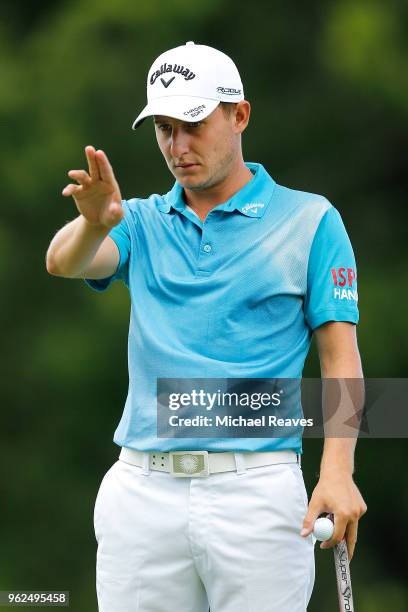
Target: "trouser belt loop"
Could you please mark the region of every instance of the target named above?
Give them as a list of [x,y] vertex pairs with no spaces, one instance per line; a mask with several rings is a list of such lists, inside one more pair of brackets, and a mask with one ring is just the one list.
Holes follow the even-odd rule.
[[148,452],[143,452],[143,463],[142,468],[143,472],[141,472],[145,475],[149,475],[150,473],[150,453]]
[[246,472],[246,466],[243,454],[235,452],[234,454],[237,474],[242,474]]

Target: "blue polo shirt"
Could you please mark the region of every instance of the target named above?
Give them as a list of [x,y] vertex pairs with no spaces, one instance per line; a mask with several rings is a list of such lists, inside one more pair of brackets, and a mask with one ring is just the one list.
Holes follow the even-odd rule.
[[277,184],[260,164],[247,163],[254,177],[229,200],[215,207],[202,222],[186,204],[183,197],[183,188],[176,182],[171,191],[164,195],[155,194],[146,199],[135,198],[123,202],[125,217],[109,234],[118,247],[120,259],[116,273],[107,279],[85,280],[94,290],[103,291],[115,280],[122,280],[130,290],[131,311],[128,346],[129,388],[123,415],[115,432],[114,443],[142,451],[162,450],[260,451],[290,449],[301,452],[301,435],[282,438],[203,438],[163,439],[157,437],[156,378],[300,378],[314,329],[328,321],[358,322],[355,262],[351,245],[338,211],[322,196],[290,189]]

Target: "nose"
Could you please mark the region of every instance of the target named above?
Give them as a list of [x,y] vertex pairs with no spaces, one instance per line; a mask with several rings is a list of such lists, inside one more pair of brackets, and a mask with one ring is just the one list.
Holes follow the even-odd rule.
[[174,159],[178,160],[182,159],[184,155],[188,154],[189,150],[189,134],[180,128],[174,126],[171,134],[170,151],[171,154]]

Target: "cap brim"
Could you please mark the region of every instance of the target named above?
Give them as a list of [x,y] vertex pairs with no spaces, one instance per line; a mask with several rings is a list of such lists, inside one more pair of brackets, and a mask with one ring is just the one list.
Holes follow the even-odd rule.
[[205,118],[212,113],[219,104],[221,100],[183,96],[168,96],[152,100],[143,110],[134,121],[132,128],[134,130],[149,116],[157,115],[169,117],[188,122],[197,122]]

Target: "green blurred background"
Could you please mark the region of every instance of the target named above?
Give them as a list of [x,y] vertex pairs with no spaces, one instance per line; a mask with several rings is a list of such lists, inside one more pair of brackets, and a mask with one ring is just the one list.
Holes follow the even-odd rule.
[[[60,195],[69,169],[84,166],[83,146],[90,143],[107,151],[125,197],[167,192],[173,182],[158,149],[148,121],[136,134],[129,126],[145,102],[145,76],[158,53],[189,40],[214,46],[228,53],[238,64],[253,113],[244,140],[245,160],[261,162],[281,185],[325,194],[341,212],[351,237],[358,262],[360,306],[359,342],[366,377],[405,377],[407,361],[407,326],[408,4],[403,0],[335,0],[235,2],[231,0],[150,0],[10,1],[3,1],[0,29],[0,173],[2,190],[0,237],[1,318],[2,322],[0,462],[0,589],[69,590],[74,612],[91,612],[97,609],[95,590],[95,543],[92,522],[93,505],[102,475],[117,458],[118,448],[111,442],[127,393],[126,345],[130,303],[126,288],[117,282],[103,297],[88,289],[83,282],[50,277],[45,270],[45,252],[55,231],[76,215],[75,205]],[[356,479],[369,507],[360,525],[358,548],[352,566],[357,612],[405,611],[407,607],[405,527],[408,505],[405,440],[360,440],[356,456]],[[317,576],[309,611],[335,610],[337,605],[332,553],[316,548]],[[322,440],[306,440],[303,467],[309,492],[316,481]],[[320,375],[314,346],[304,374]]]

